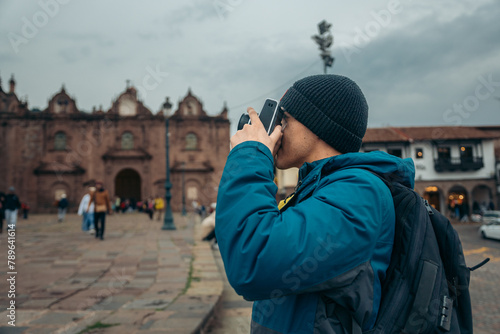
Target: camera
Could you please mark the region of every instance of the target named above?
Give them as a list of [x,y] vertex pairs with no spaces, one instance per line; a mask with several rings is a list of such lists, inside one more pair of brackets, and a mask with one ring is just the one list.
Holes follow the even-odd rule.
[[[276,125],[281,123],[282,113],[279,109],[277,100],[267,98],[260,112],[259,117],[265,128],[268,135],[272,133]],[[243,114],[240,118],[238,125],[238,130],[241,130],[245,124],[251,124],[250,118],[248,114]]]

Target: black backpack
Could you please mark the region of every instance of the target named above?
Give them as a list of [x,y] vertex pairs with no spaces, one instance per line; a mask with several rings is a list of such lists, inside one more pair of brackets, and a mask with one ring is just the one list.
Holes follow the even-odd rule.
[[403,185],[391,175],[378,175],[390,189],[394,202],[396,219],[395,238],[391,260],[382,288],[382,298],[376,322],[373,328],[365,333],[376,334],[403,333],[407,334],[422,333],[453,333],[466,334],[473,333],[471,302],[469,291],[470,271],[474,270],[488,262],[489,258],[473,268],[467,267],[461,244],[458,235],[447,218],[433,208],[413,190]]

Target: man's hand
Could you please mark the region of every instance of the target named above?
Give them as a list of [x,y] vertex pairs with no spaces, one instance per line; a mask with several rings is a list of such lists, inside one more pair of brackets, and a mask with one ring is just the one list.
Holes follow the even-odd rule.
[[271,134],[272,135],[268,135],[257,113],[253,108],[249,107],[247,110],[251,120],[251,124],[245,124],[242,130],[237,131],[237,132],[231,139],[231,148],[235,147],[239,144],[243,142],[250,141],[256,141],[261,143],[267,146],[270,150],[273,156],[274,157],[279,147],[282,134],[281,129],[281,125],[277,125]]

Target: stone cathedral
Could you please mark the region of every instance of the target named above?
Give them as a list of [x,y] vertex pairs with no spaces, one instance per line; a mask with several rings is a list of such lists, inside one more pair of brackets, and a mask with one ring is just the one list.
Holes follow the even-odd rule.
[[97,109],[87,112],[79,110],[74,99],[63,88],[51,97],[45,110],[30,110],[27,102],[18,98],[15,91],[16,83],[13,76],[9,81],[9,91],[4,91],[0,81],[0,192],[5,192],[13,185],[22,202],[26,202],[33,212],[53,212],[55,201],[65,192],[70,203],[70,211],[75,212],[81,199],[88,187],[101,179],[111,196],[138,202],[152,196],[165,196],[166,166],[166,117],[173,106],[169,122],[169,151],[172,209],[180,212],[184,198],[188,211],[193,200],[206,206],[216,201],[218,185],[229,150],[230,126],[225,105],[219,114],[211,116],[206,113],[201,102],[189,89],[187,95],[174,107],[167,98],[160,111],[153,112],[141,102],[134,87],[127,84],[126,90],[114,101],[108,110]]

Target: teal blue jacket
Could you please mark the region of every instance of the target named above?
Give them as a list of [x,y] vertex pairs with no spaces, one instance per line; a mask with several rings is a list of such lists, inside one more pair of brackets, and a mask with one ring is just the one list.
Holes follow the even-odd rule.
[[374,326],[381,298],[381,284],[390,261],[394,235],[395,216],[392,197],[388,188],[374,173],[394,177],[407,186],[413,188],[414,167],[411,159],[401,159],[382,152],[360,153],[349,153],[305,164],[299,169],[299,183],[294,195],[280,211],[275,200],[277,187],[274,181],[273,157],[267,147],[257,142],[245,142],[236,146],[229,154],[219,187],[216,214],[216,235],[228,280],[237,293],[254,302],[252,316],[252,333],[343,333],[347,330],[337,315],[345,312],[366,330]]

